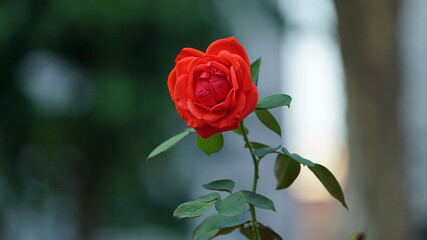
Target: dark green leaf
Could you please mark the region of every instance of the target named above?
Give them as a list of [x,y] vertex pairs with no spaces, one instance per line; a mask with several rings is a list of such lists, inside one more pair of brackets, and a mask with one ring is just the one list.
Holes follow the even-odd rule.
[[238,226],[234,226],[236,227],[225,228],[221,229],[215,236],[214,238],[220,235],[226,235],[232,232],[236,229],[240,227]]
[[282,148],[283,153],[289,157],[302,164],[308,166],[313,167],[316,165],[313,162],[300,156],[300,155],[293,153],[292,155],[286,148]]
[[257,149],[253,151],[253,154],[257,156],[262,157],[270,153],[274,152],[280,148],[281,147],[279,144],[279,146],[272,148],[274,147],[265,147]]
[[175,218],[179,219],[184,218],[191,218],[198,217],[204,214],[212,208],[213,204],[214,203],[209,203],[197,201],[190,201],[192,202],[187,202],[182,204],[177,207],[173,214]]
[[[261,224],[262,223],[257,222],[260,234],[262,240],[283,240],[279,235],[270,228]],[[255,240],[253,237],[253,227],[252,225],[248,225],[250,226],[245,227],[240,230],[242,234],[248,238],[250,240]]]
[[272,95],[258,101],[258,103],[256,107],[258,109],[269,109],[278,107],[282,106],[286,106],[290,107],[290,104],[292,99],[290,96],[283,94],[275,94],[277,95]]
[[251,221],[242,222],[244,221],[239,220],[238,222],[242,223],[238,225],[234,225],[230,227],[226,227],[225,229],[224,225],[221,225],[221,230],[214,236],[216,237],[220,235],[226,235],[230,233],[236,229],[243,228],[245,223],[249,223]]
[[215,205],[215,206],[217,210],[221,215],[228,216],[235,216],[244,212],[246,204],[244,194],[241,192],[235,192],[227,197],[223,200],[218,200]]
[[189,135],[194,132],[194,129],[190,128],[188,129],[186,129],[185,132],[183,132],[170,138],[161,144],[152,151],[147,158],[147,160],[158,155],[159,154],[171,148],[185,137]]
[[366,235],[362,232],[358,233],[356,233],[352,235],[349,239],[350,240],[364,240],[366,239]]
[[[250,142],[251,145],[253,149],[256,149],[268,147],[270,146],[261,143],[255,142]],[[248,147],[246,143],[244,147],[246,148]]]
[[266,197],[262,195],[254,193],[250,191],[242,190],[244,191],[240,191],[244,194],[246,202],[255,206],[259,208],[276,211],[275,208],[273,201]]
[[[243,136],[243,130],[242,125],[239,126],[239,127],[233,130],[234,132],[238,134]],[[248,129],[246,127],[244,130],[246,131],[246,135],[250,134],[249,133]]]
[[211,202],[217,200],[221,198],[220,194],[216,192],[212,193],[204,195],[203,195],[195,199],[195,201],[207,202]]
[[293,159],[287,156],[282,154],[278,154],[276,160],[274,172],[277,180],[277,184],[276,188],[277,190],[286,188],[290,186],[294,181],[296,179],[300,172],[300,168],[301,168],[299,163]]
[[230,193],[233,191],[235,185],[234,181],[233,181],[229,179],[225,179],[223,180],[218,180],[211,182],[207,184],[203,184],[202,187],[203,187],[210,190],[226,191]]
[[203,138],[198,135],[197,136],[196,141],[198,148],[208,155],[220,151],[223,145],[223,136],[221,132],[213,135],[208,138]]
[[256,85],[258,85],[258,78],[260,69],[261,61],[262,63],[261,58],[259,58],[253,62],[250,67],[251,74],[253,83]]
[[256,115],[261,122],[268,128],[276,133],[280,136],[281,136],[281,129],[279,124],[273,115],[266,109],[256,109],[255,111]]
[[323,185],[330,194],[339,201],[341,202],[344,207],[348,209],[348,208],[346,204],[343,192],[341,187],[339,183],[332,173],[325,167],[319,164],[315,164],[315,166],[310,166],[309,169],[313,172]]
[[237,217],[228,217],[217,214],[209,216],[205,219],[197,226],[193,232],[192,240],[207,240],[211,239],[217,235],[222,229],[226,229],[240,226],[241,225],[245,222],[245,220],[236,218]]

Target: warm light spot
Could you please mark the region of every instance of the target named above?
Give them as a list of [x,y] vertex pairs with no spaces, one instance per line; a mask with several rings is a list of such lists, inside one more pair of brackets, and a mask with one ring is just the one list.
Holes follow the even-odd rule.
[[[315,32],[296,32],[288,35],[282,55],[285,61],[284,73],[284,92],[290,94],[293,98],[290,110],[285,112],[285,124],[286,138],[285,145],[290,151],[298,154],[316,163],[322,164],[332,172],[343,187],[347,171],[347,151],[345,117],[345,102],[343,82],[343,75],[339,56],[339,52],[333,39]],[[333,199],[320,182],[307,167],[303,167],[300,175],[290,189],[293,196],[302,201],[324,201]]]

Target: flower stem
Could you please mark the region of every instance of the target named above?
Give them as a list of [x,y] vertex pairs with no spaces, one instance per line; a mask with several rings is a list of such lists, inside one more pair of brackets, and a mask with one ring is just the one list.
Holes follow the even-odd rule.
[[[253,193],[256,193],[259,176],[258,171],[259,173],[259,161],[255,155],[253,153],[254,150],[251,145],[247,135],[246,129],[244,125],[244,121],[242,120],[241,122],[241,126],[244,140],[249,150],[253,161],[254,167],[254,172],[252,190]],[[259,229],[256,217],[256,213],[254,205],[250,205],[250,210],[253,228],[253,236],[255,240],[261,240]]]

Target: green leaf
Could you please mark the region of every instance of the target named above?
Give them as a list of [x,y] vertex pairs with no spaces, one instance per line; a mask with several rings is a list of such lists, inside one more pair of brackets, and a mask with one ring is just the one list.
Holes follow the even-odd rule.
[[189,129],[187,129],[183,132],[170,138],[161,144],[152,151],[147,158],[147,160],[158,155],[159,154],[169,149],[175,145],[185,137],[196,131],[190,127]]
[[220,194],[216,192],[212,193],[210,193],[205,195],[199,196],[199,197],[195,199],[195,201],[208,202],[216,201],[217,200],[221,198]]
[[255,111],[256,115],[261,122],[268,128],[279,135],[280,137],[281,135],[281,129],[279,124],[273,115],[266,109],[256,109]]
[[225,179],[223,180],[218,180],[211,182],[207,184],[203,184],[202,187],[203,187],[210,190],[226,191],[230,193],[233,191],[235,185],[234,181],[233,181],[229,179]]
[[[251,145],[253,149],[256,149],[268,147],[270,146],[261,143],[255,142],[250,142]],[[248,146],[246,143],[244,147],[247,148],[248,148]]]
[[214,238],[220,235],[226,235],[232,232],[237,228],[239,228],[237,225],[236,227],[224,228],[219,231],[214,237]]
[[260,66],[262,62],[261,57],[260,57],[251,64],[250,69],[253,83],[256,85],[258,85],[258,80],[260,68]]
[[238,221],[242,223],[238,225],[234,225],[230,227],[224,227],[223,223],[220,227],[221,227],[221,230],[214,236],[216,237],[220,235],[226,235],[232,232],[236,229],[241,228],[239,229],[243,228],[245,223],[249,223],[251,221],[242,222],[244,221],[238,220]]
[[[234,132],[238,134],[243,136],[244,134],[243,135],[243,130],[241,123],[240,126],[232,131],[234,131]],[[244,128],[245,132],[246,130],[246,135],[250,134],[249,133],[248,129],[246,128]]]
[[295,180],[299,174],[300,173],[300,169],[301,167],[299,163],[293,159],[287,156],[282,154],[278,154],[276,158],[275,168],[274,170],[277,181],[277,185],[276,188],[277,190],[286,188],[290,186]]
[[197,226],[193,232],[192,240],[207,240],[211,239],[217,235],[222,229],[232,228],[237,227],[241,225],[245,222],[245,220],[236,218],[237,217],[228,217],[217,214],[216,214],[209,216],[205,219]]
[[276,211],[273,201],[266,197],[262,195],[254,193],[250,191],[242,190],[244,191],[240,191],[244,194],[246,202],[255,206],[259,208],[275,211]]
[[193,128],[186,128],[185,131],[189,132],[191,134],[192,133],[196,133],[195,129]]
[[265,147],[257,149],[253,151],[253,154],[257,156],[262,157],[270,153],[274,152],[280,148],[281,147],[279,144],[279,146],[272,148],[274,147]]
[[229,216],[229,217],[237,215],[243,213],[246,205],[245,198],[244,194],[241,192],[235,192],[227,197],[223,200],[218,200],[215,205],[215,207],[220,214],[224,216]]
[[331,195],[332,196],[342,203],[343,206],[348,209],[348,208],[346,204],[344,196],[343,191],[339,183],[332,173],[325,167],[319,164],[315,164],[315,166],[310,166],[309,168],[315,175],[320,181],[326,189]]
[[[270,228],[261,224],[262,223],[257,222],[260,234],[262,240],[283,240],[279,235]],[[240,229],[241,233],[245,236],[250,240],[255,240],[253,237],[253,227],[251,224],[248,226]]]
[[203,138],[198,135],[197,136],[196,141],[198,148],[208,155],[215,153],[221,150],[223,146],[223,136],[221,132],[213,135],[208,138]]
[[290,96],[283,94],[275,94],[277,95],[272,95],[258,101],[257,106],[256,104],[256,109],[269,109],[278,107],[282,106],[286,106],[290,107],[290,104],[292,99]]
[[215,203],[209,203],[197,201],[190,201],[192,202],[187,202],[182,204],[177,207],[173,214],[175,218],[179,219],[186,218],[191,218],[198,217],[204,214],[211,209],[214,204]]
[[313,162],[300,156],[300,155],[293,153],[291,154],[286,148],[282,148],[283,153],[289,157],[302,164],[310,167],[314,167],[316,165]]
[[362,232],[358,233],[356,233],[352,235],[349,239],[350,240],[364,240],[366,239],[366,235]]

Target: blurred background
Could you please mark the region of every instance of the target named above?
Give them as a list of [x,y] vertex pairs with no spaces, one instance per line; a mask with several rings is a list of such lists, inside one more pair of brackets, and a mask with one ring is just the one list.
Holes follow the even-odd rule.
[[[261,98],[278,92],[293,96],[292,108],[272,111],[282,122],[284,139],[280,140],[249,115],[250,139],[277,145],[280,141],[292,151],[328,167],[343,185],[350,211],[346,210],[323,189],[304,167],[299,178],[289,190],[275,191],[274,158],[261,163],[260,193],[270,196],[276,204],[277,213],[259,210],[259,221],[270,226],[288,240],[314,239],[319,240],[342,240],[359,231],[365,232],[370,240],[427,239],[427,28],[427,2],[423,0],[334,1],[330,0],[123,0],[0,0],[0,239],[9,240],[179,240],[190,239],[192,229],[202,219],[178,220],[171,218],[176,206],[206,192],[200,185],[221,178],[235,179],[237,189],[250,189],[252,171],[249,155],[241,147],[244,142],[235,134],[226,132],[224,152],[208,157],[196,149],[193,136],[184,140],[176,148],[145,163],[146,157],[155,146],[186,127],[176,112],[166,87],[167,74],[173,67],[176,54],[185,46],[203,50],[214,40],[233,35],[246,47],[251,61],[262,56],[259,90]],[[238,233],[217,239],[243,239]]]

